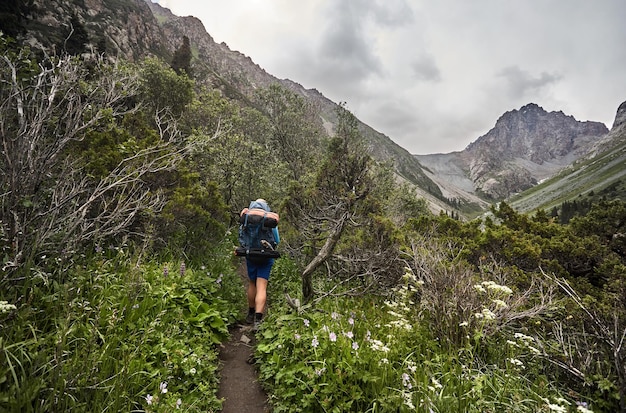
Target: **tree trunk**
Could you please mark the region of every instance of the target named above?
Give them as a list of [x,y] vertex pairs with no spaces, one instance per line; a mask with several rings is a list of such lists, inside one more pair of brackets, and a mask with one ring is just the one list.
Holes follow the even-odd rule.
[[341,217],[331,231],[325,243],[313,260],[307,265],[302,274],[302,284],[303,304],[309,303],[313,298],[314,294],[312,280],[313,272],[331,256],[334,249],[342,234],[348,215],[347,211]]

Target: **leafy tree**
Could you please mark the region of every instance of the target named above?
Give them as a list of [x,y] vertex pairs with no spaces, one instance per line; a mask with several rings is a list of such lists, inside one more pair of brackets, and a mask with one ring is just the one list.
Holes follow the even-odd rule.
[[258,98],[263,112],[267,114],[271,127],[270,143],[273,151],[277,152],[277,157],[288,164],[291,174],[291,179],[298,180],[311,167],[312,161],[318,157],[318,150],[321,132],[318,126],[319,120],[319,111],[296,93],[275,84],[258,92]]
[[163,200],[145,184],[145,176],[171,167],[179,158],[168,143],[174,139],[162,129],[156,140],[124,154],[116,165],[111,164],[96,174],[86,175],[81,156],[74,145],[101,130],[116,130],[109,124],[135,109],[128,106],[128,97],[136,94],[139,82],[135,72],[123,66],[109,65],[102,61],[94,62],[89,77],[82,63],[71,57],[47,61],[35,67],[27,55],[4,54],[0,59],[0,78],[3,86],[0,90],[0,137],[3,149],[0,161],[0,187],[3,195],[0,199],[0,221],[6,242],[3,246],[5,268],[10,272],[28,265],[45,265],[51,260],[70,257],[81,246],[111,236],[121,236],[142,212],[149,210],[159,210]]
[[325,156],[319,166],[314,181],[302,184],[294,182],[290,189],[289,196],[285,204],[288,220],[296,239],[291,247],[295,251],[304,251],[307,257],[301,257],[308,262],[302,273],[302,294],[305,302],[309,302],[314,298],[313,281],[313,274],[333,257],[333,253],[341,242],[347,227],[364,223],[370,213],[375,211],[376,207],[371,194],[375,184],[372,178],[373,161],[364,149],[361,136],[358,130],[356,118],[344,106],[340,106],[336,112],[339,120],[335,136],[331,139]]
[[185,128],[191,131],[190,141],[192,146],[191,155],[194,170],[198,172],[200,181],[206,184],[215,182],[234,217],[252,199],[262,197],[271,200],[280,200],[286,173],[282,161],[268,148],[267,137],[269,130],[269,121],[255,109],[243,108],[224,98],[216,91],[201,93],[190,106],[183,119]]
[[156,59],[149,58],[145,60],[141,66],[141,80],[140,97],[143,101],[153,113],[157,113],[170,112],[173,116],[177,117],[181,116],[193,99],[194,95],[194,82],[188,78],[186,74],[178,75],[174,70],[167,66],[162,62]]

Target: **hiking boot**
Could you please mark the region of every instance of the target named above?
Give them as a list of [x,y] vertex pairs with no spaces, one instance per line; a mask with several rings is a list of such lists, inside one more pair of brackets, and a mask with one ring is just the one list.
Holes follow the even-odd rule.
[[245,323],[248,324],[253,324],[255,320],[255,313],[253,312],[248,312],[247,317],[246,315]]
[[253,331],[258,331],[262,322],[263,314],[261,313],[256,313],[254,319]]

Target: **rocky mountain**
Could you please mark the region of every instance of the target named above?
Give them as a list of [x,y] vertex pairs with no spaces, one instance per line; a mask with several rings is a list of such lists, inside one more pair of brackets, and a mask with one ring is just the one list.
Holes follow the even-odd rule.
[[[44,50],[48,53],[55,53],[72,48],[71,53],[93,51],[107,54],[111,59],[120,57],[133,62],[148,55],[165,56],[172,52],[166,47],[166,40],[159,28],[157,19],[153,16],[147,4],[139,0],[84,0],[78,1],[56,0],[33,0],[23,20],[23,41],[35,49]],[[17,0],[16,3],[29,3],[23,0]]]
[[581,122],[561,112],[548,112],[536,104],[531,103],[519,109],[507,112],[500,117],[492,129],[472,143],[463,151],[446,154],[420,155],[415,156],[429,172],[429,176],[441,186],[444,196],[477,203],[482,205],[486,202],[504,199],[511,195],[528,189],[559,171],[590,151],[609,132],[604,124],[597,122]]
[[539,209],[546,209],[559,208],[563,202],[584,199],[594,200],[601,199],[619,199],[626,200],[626,101],[619,106],[612,128],[609,133],[591,145],[587,153],[549,179],[530,189],[510,199],[509,203],[516,209],[522,212],[529,212]]

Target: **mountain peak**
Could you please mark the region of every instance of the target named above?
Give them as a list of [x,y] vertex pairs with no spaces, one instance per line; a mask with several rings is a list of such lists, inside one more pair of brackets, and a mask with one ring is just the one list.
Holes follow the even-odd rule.
[[540,106],[534,103],[530,103],[526,105],[522,107],[521,107],[519,111],[523,113],[529,111],[536,111],[545,112],[545,110]]
[[480,137],[465,149],[464,156],[472,161],[469,167],[470,177],[478,189],[496,199],[504,198],[512,193],[527,189],[543,178],[576,159],[588,150],[590,146],[608,133],[606,126],[599,122],[582,122],[569,115],[565,115],[562,111],[548,112],[535,103],[530,103],[518,109],[507,112],[498,119],[495,126],[486,134]]
[[613,124],[612,129],[615,129],[625,124],[626,124],[626,101],[625,101],[618,107],[615,119]]

